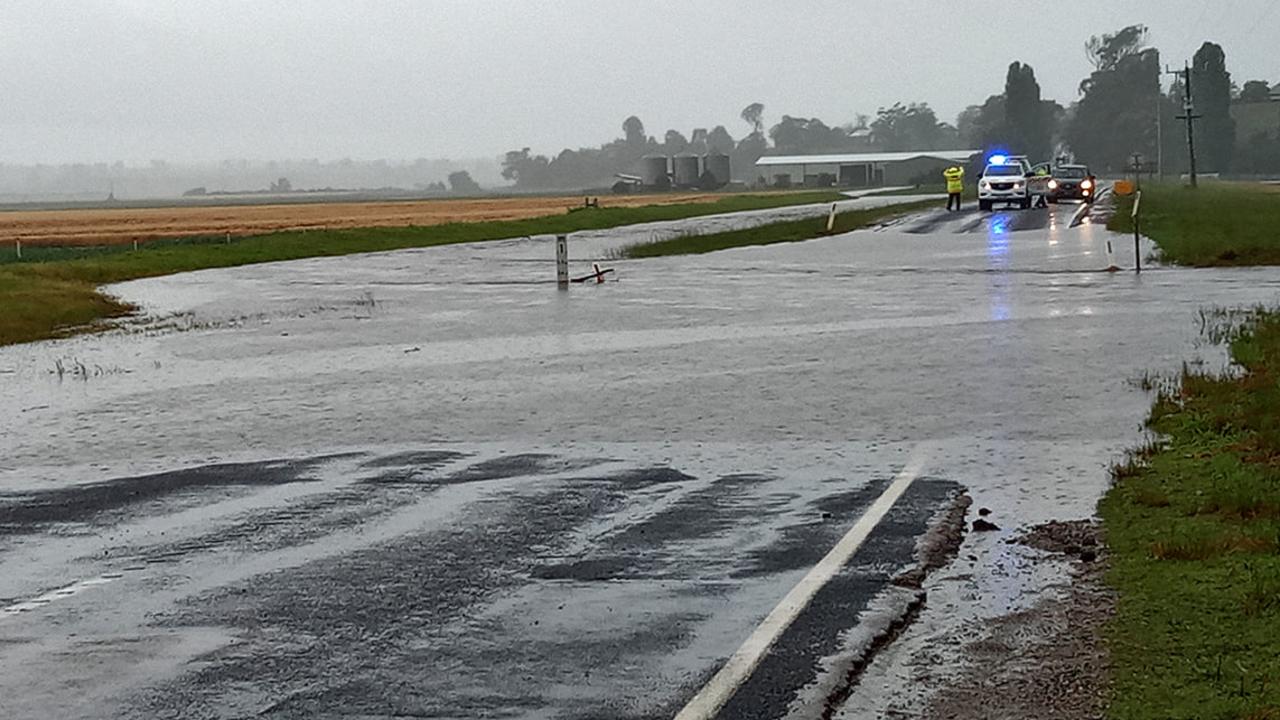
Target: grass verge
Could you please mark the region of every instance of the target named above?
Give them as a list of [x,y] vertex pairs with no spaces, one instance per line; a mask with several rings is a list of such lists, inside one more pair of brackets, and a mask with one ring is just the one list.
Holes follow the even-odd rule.
[[837,193],[825,191],[760,195],[731,195],[715,202],[575,211],[558,215],[523,220],[367,229],[281,232],[233,239],[229,244],[221,238],[194,238],[146,243],[136,252],[128,246],[77,248],[24,248],[21,262],[8,252],[0,262],[0,345],[59,337],[78,332],[94,321],[126,315],[132,308],[99,293],[96,288],[103,284],[188,271],[306,258],[480,241],[553,233],[565,233],[731,212],[828,202],[843,198]]
[[[642,258],[674,255],[706,253],[730,248],[810,240],[826,234],[826,217],[772,223],[751,228],[714,233],[686,235],[650,243],[640,243],[623,248],[620,254],[628,258]],[[842,212],[837,215],[833,233],[843,233],[866,227],[882,220],[939,205],[935,199],[920,202]]]
[[1110,551],[1109,580],[1119,592],[1118,611],[1108,630],[1113,670],[1113,692],[1109,716],[1128,720],[1186,718],[1259,720],[1280,717],[1280,315],[1261,310],[1211,315],[1207,334],[1230,343],[1232,357],[1243,372],[1225,377],[1187,369],[1159,392],[1148,425],[1161,438],[1113,469],[1115,483],[1100,505]]
[[[1169,184],[1144,183],[1141,204],[1141,231],[1157,244],[1163,261],[1198,267],[1262,265],[1280,265],[1280,187],[1249,183],[1208,182],[1195,189]],[[1108,222],[1109,229],[1132,234],[1132,197],[1118,197],[1116,213]]]

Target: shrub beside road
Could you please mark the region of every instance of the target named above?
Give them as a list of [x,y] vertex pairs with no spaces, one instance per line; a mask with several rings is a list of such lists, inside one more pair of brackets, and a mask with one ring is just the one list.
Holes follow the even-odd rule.
[[[1109,547],[1109,580],[1119,593],[1117,613],[1108,630],[1113,683],[1110,717],[1127,719],[1205,718],[1280,719],[1280,316],[1271,310],[1204,311],[1203,328],[1208,340],[1227,343],[1239,373],[1221,375],[1188,367],[1176,378],[1156,383],[1157,396],[1148,424],[1156,439],[1113,470],[1115,484],[1100,505]],[[1155,240],[1165,261],[1198,266],[1280,264],[1280,192],[1265,186],[1209,184],[1195,191],[1161,184],[1143,188],[1143,232]],[[1111,228],[1129,232],[1129,202],[1123,198]]]

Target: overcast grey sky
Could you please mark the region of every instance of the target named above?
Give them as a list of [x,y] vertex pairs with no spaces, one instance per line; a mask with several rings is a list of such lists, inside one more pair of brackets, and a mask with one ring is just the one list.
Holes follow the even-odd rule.
[[565,0],[245,0],[4,0],[0,9],[0,138],[0,162],[28,162],[334,158],[478,157],[526,146],[551,154],[566,146],[595,145],[619,135],[623,118],[638,113],[650,134],[725,124],[736,138],[745,132],[737,112],[749,102],[763,102],[770,125],[783,113],[819,117],[834,125],[896,101],[927,101],[949,122],[964,107],[1001,91],[1007,63],[1017,59],[1034,65],[1046,95],[1067,104],[1090,69],[1082,48],[1089,36],[1145,22],[1165,62],[1179,65],[1207,38],[1223,44],[1234,79],[1280,81],[1280,0],[1083,0],[1079,2],[922,0],[655,1]]

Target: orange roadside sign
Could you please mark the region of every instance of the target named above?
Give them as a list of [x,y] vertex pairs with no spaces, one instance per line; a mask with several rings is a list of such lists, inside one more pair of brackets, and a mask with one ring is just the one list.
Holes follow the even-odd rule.
[[1131,181],[1125,180],[1119,180],[1114,183],[1113,190],[1116,195],[1125,196],[1132,195],[1135,190],[1134,185]]

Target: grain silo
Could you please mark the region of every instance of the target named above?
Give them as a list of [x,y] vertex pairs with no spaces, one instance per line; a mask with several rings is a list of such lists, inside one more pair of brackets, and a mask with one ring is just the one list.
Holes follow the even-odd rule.
[[704,171],[714,177],[719,186],[727,185],[731,179],[731,171],[730,158],[728,155],[720,153],[711,153],[704,156],[703,161]]
[[641,178],[642,185],[648,187],[655,187],[666,183],[668,175],[668,158],[663,155],[648,155],[643,158]]
[[679,154],[672,159],[674,182],[677,187],[692,187],[697,185],[700,177],[700,157],[693,154]]

